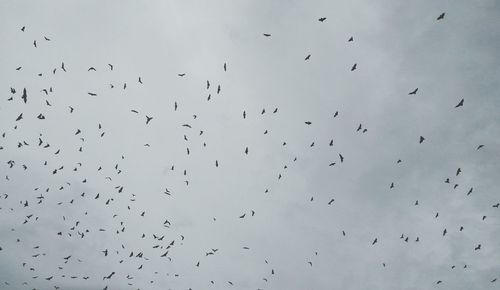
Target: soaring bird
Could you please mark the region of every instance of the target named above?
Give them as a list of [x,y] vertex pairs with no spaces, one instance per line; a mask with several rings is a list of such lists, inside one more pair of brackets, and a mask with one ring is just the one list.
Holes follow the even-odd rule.
[[306,56],[305,59],[305,60],[309,60],[311,56],[310,54]]
[[348,40],[348,42],[352,42],[353,41],[353,37],[351,36]]
[[88,95],[93,96],[97,96],[97,94],[92,92],[88,92]]
[[415,88],[414,90],[409,93],[409,95],[416,95],[416,94],[418,90],[418,88]]
[[445,13],[446,12],[441,13],[437,18],[437,20],[441,20],[444,19]]
[[318,19],[318,21],[323,22],[327,19],[326,17],[322,17]]
[[372,243],[372,245],[376,244],[378,240],[376,237]]
[[464,102],[464,99],[459,100],[461,101],[454,107],[457,108],[463,106]]
[[484,145],[480,145],[475,149],[478,150],[484,147]]
[[420,136],[419,142],[420,144],[424,142],[425,138],[422,136]]
[[341,163],[343,163],[344,159],[344,158],[340,153],[339,155]]
[[313,123],[309,121],[306,121],[305,124],[310,125]]
[[185,75],[185,73],[182,73],[177,75],[180,77],[186,76]]
[[357,69],[357,63],[356,63],[351,67],[351,71],[353,71]]
[[93,67],[91,67],[87,70],[89,71],[93,70],[91,71],[95,71],[97,70]]
[[146,115],[146,124],[148,124],[153,118],[154,117],[150,117]]
[[262,34],[266,37],[270,37],[272,35],[267,33],[266,33]]

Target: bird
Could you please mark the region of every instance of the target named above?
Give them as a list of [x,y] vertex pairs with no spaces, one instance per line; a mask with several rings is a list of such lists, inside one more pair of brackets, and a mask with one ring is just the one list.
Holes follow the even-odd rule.
[[27,92],[25,87],[23,90],[23,92],[22,97],[21,97],[25,104],[27,103]]
[[351,36],[348,40],[348,42],[352,42],[353,41],[353,37]]
[[264,33],[262,34],[266,37],[270,37],[272,35],[268,33]]
[[223,68],[225,72],[227,71],[227,67],[225,61],[223,67]]
[[306,121],[305,124],[310,125],[313,123],[309,121]]
[[148,124],[153,118],[154,117],[150,117],[146,115],[146,124]]
[[375,238],[372,243],[372,245],[374,245],[378,242],[378,238]]
[[20,29],[23,33],[24,32],[26,27],[24,26]]
[[183,73],[178,74],[179,77],[183,77],[187,74]]
[[328,205],[331,205],[334,201],[333,197],[328,203]]
[[114,66],[113,65],[108,63],[108,67],[109,66],[111,71],[113,71]]
[[93,67],[89,67],[88,70],[88,71],[92,71],[90,70],[95,71],[97,70]]
[[143,84],[141,77],[139,75],[138,80],[138,82],[142,84]]
[[344,158],[340,153],[339,155],[341,163],[343,163],[344,159]]
[[353,71],[357,69],[357,63],[356,63],[351,67],[351,71]]
[[420,136],[419,142],[420,144],[424,142],[425,138],[422,136]]
[[464,102],[464,99],[459,100],[461,101],[454,107],[457,108],[463,106]]
[[446,12],[441,13],[437,18],[437,20],[441,20],[444,19],[445,13]]
[[305,58],[305,60],[309,60],[311,56],[311,54],[308,54]]
[[92,92],[88,92],[88,95],[93,96],[97,96],[97,94]]
[[319,22],[323,22],[328,18],[324,17],[322,17],[318,19]]
[[418,88],[415,88],[414,90],[409,93],[409,95],[416,95],[416,94],[418,90]]
[[479,146],[475,149],[478,150],[484,147],[484,145],[477,145]]

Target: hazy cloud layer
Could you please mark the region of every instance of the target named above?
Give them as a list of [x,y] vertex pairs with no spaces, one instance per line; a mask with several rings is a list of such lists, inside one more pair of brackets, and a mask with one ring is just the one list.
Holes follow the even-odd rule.
[[[498,93],[500,74],[500,6],[498,1],[212,1],[4,1],[0,3],[0,87],[0,156],[0,289],[126,289],[496,289],[500,275],[498,186],[500,167],[500,100]],[[27,89],[27,103],[21,99],[23,88]],[[464,106],[454,108],[463,98]],[[444,20],[435,20],[444,11]],[[147,125],[145,116],[154,117]]]

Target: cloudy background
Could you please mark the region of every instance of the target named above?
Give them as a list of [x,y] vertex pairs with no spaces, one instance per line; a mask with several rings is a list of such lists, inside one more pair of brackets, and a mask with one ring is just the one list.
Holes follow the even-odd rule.
[[[0,1],[0,91],[0,155],[0,289],[125,289],[497,289],[500,276],[500,210],[492,206],[500,202],[498,191],[500,166],[500,124],[498,88],[500,81],[500,3],[493,0],[469,1],[364,1],[184,1]],[[21,98],[23,87],[29,92],[26,105]],[[464,97],[464,107],[453,108]],[[367,132],[356,132],[360,122]],[[435,20],[443,12],[447,12],[443,20]],[[416,96],[407,94],[419,87]],[[154,118],[146,125],[146,115]]]

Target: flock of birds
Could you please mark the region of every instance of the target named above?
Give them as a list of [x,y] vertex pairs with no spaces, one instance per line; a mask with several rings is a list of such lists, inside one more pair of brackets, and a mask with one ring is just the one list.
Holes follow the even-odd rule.
[[[0,236],[0,258],[14,247],[18,247],[30,253],[28,258],[16,261],[22,270],[30,273],[31,281],[2,281],[0,289],[28,289],[34,285],[34,281],[45,280],[44,289],[53,288],[60,289],[66,280],[80,280],[82,286],[88,279],[102,284],[102,290],[112,289],[112,281],[119,279],[126,281],[129,286],[147,290],[147,286],[134,285],[134,279],[142,273],[151,259],[164,259],[172,262],[172,253],[190,237],[183,235],[172,237],[167,230],[175,225],[169,218],[161,222],[157,231],[153,234],[137,233],[137,239],[149,241],[155,252],[137,249],[132,245],[111,245],[97,253],[100,259],[106,259],[112,255],[119,257],[116,263],[140,263],[134,273],[124,273],[117,270],[105,273],[98,277],[82,274],[68,274],[64,272],[66,265],[74,263],[85,263],[87,258],[61,249],[61,257],[53,257],[56,262],[56,271],[49,274],[47,270],[54,266],[36,262],[47,255],[41,245],[27,246],[36,240],[20,239],[27,225],[36,225],[41,219],[59,217],[58,212],[46,213],[44,203],[53,203],[71,208],[78,207],[83,199],[93,200],[107,206],[119,199],[125,199],[126,188],[125,184],[114,184],[115,194],[105,194],[98,192],[83,192],[64,202],[59,201],[55,202],[51,196],[53,191],[68,191],[73,187],[79,171],[87,165],[84,160],[75,164],[66,164],[64,157],[57,160],[58,164],[44,160],[39,161],[47,170],[46,175],[59,175],[67,181],[62,184],[50,186],[39,186],[33,189],[33,193],[25,193],[5,190],[10,184],[23,183],[23,179],[30,178],[30,165],[1,153],[11,150],[46,150],[57,156],[63,152],[63,144],[50,144],[42,133],[25,140],[13,140],[16,130],[23,130],[23,120],[34,118],[42,121],[50,117],[50,111],[32,117],[20,111],[11,123],[4,123],[1,127],[0,149],[2,180],[0,184],[0,215],[14,215],[16,223],[8,225],[12,235],[18,235],[14,244],[6,244],[7,236]],[[86,212],[81,220],[71,221],[62,216],[68,228],[45,234],[61,242],[94,237],[100,232],[113,231],[108,228],[90,228],[86,219],[91,215]],[[20,102],[26,105],[36,105],[39,93],[46,98],[41,106],[53,107],[49,97],[54,91],[53,87],[42,88],[39,92],[29,91],[25,88],[10,87],[10,95],[5,102]],[[96,176],[84,177],[79,181],[84,184],[102,176],[101,173],[106,172],[104,178],[108,182],[112,183],[124,172],[121,163],[126,157],[122,154],[112,169],[97,165]],[[118,235],[126,231],[127,219],[116,213],[107,213],[111,220],[122,218],[114,232]],[[209,248],[202,257],[191,266],[195,269],[210,261],[202,259],[219,254],[219,248]],[[211,102],[212,94],[217,95],[222,93],[221,84],[214,85],[207,79],[206,88],[210,93],[206,99]],[[142,116],[144,124],[148,126],[155,122],[155,117],[132,108],[129,113]],[[87,137],[80,128],[75,128],[74,133],[80,140],[82,144],[75,150],[82,153]],[[58,66],[50,70],[52,74],[63,73],[71,73],[71,67],[63,62]],[[279,273],[279,269],[269,266],[269,260],[264,260],[270,274],[261,279],[266,282]],[[348,161],[340,151],[337,160],[329,161],[328,166],[337,166]],[[256,211],[252,209],[233,218],[238,219],[250,218],[256,215]],[[135,209],[133,204],[139,197],[131,193],[127,210]],[[78,105],[69,105],[63,109],[70,115],[78,109]],[[103,139],[106,133],[103,125],[98,123],[98,137]],[[361,122],[354,131],[367,134],[368,129]],[[374,237],[366,243],[375,247],[381,241],[381,237]],[[458,185],[451,177],[442,181],[456,189]],[[464,99],[458,99],[453,109],[460,110],[464,105]],[[185,185],[190,186],[186,168],[182,173]],[[424,136],[416,136],[415,142],[422,144],[427,141]],[[172,197],[174,193],[167,186],[162,194]],[[102,92],[88,91],[89,97],[99,97]],[[406,243],[410,242],[409,235],[401,234],[400,239]],[[410,89],[407,95],[418,95],[419,88]],[[194,125],[186,123],[180,125],[188,130],[194,130]],[[445,236],[456,229],[444,228],[441,236]],[[251,154],[251,149],[247,145],[241,152],[245,155]],[[141,209],[137,215],[143,218],[147,213],[147,209]],[[352,72],[360,68],[355,62],[348,70]],[[238,286],[236,281],[226,281],[226,286]],[[250,115],[244,109],[240,118],[247,119]],[[174,112],[180,109],[180,104],[176,101],[173,105]],[[438,22],[444,20],[445,12],[436,17]],[[37,48],[42,44],[34,39],[32,47]],[[97,67],[88,67],[88,73],[97,72]],[[483,248],[479,242],[472,250],[479,251]],[[208,287],[216,285],[219,281],[207,281]],[[143,79],[138,75],[136,84],[143,85]],[[463,171],[459,167],[454,174],[457,178]],[[330,207],[336,199],[332,198],[325,203]],[[420,242],[422,237],[417,236],[411,238],[415,242]],[[106,69],[113,71],[115,66],[108,63]],[[304,120],[305,126],[313,126],[312,121]],[[127,90],[127,82],[120,84],[121,89]],[[224,72],[228,72],[228,66],[225,62],[222,67]],[[263,33],[264,38],[272,38],[271,33]],[[339,118],[339,111],[335,111],[332,118]],[[219,167],[221,160],[214,160],[215,167]],[[437,285],[447,282],[442,280],[432,282]],[[500,202],[490,205],[498,210]],[[271,110],[272,114],[278,114],[278,107]],[[50,42],[50,38],[44,36],[41,41]],[[486,145],[480,144],[474,150],[480,150]],[[307,265],[313,268],[313,261],[307,260]],[[497,277],[491,277],[490,282],[495,284]],[[392,181],[388,188],[393,189],[396,185]],[[317,20],[322,23],[328,18],[322,17]],[[355,37],[349,37],[346,42],[353,42]],[[115,89],[116,84],[109,84],[109,89]],[[190,148],[186,147],[185,153],[190,156]],[[311,57],[309,53],[303,60],[309,61]],[[185,77],[187,73],[179,73],[177,77]],[[472,186],[465,195],[470,195],[473,191]],[[184,141],[188,141],[188,134],[183,134]],[[198,136],[202,136],[205,130],[199,130]],[[465,230],[463,226],[455,230],[460,232]],[[343,229],[341,235],[345,237],[348,233]],[[281,180],[283,176],[280,172],[276,179]],[[170,171],[176,170],[175,166],[171,164]],[[27,27],[21,27],[21,33],[25,32]],[[269,189],[265,188],[264,193],[269,195]],[[19,71],[24,68],[20,66],[14,69]],[[259,114],[266,114],[265,107]],[[329,146],[333,146],[333,140],[329,140]],[[246,245],[242,250],[251,250]],[[414,205],[418,206],[420,201],[416,200]],[[398,158],[397,164],[404,162]],[[297,161],[299,157],[294,157],[293,162]],[[313,141],[309,147],[316,146]],[[171,274],[176,278],[180,274]],[[208,145],[203,141],[203,148]],[[152,146],[146,142],[145,147]],[[440,217],[437,211],[435,218]],[[485,214],[481,220],[487,219]],[[4,103],[3,108],[9,108]],[[196,113],[192,118],[197,119]],[[283,141],[282,146],[288,145]],[[386,267],[385,261],[381,266]]]

